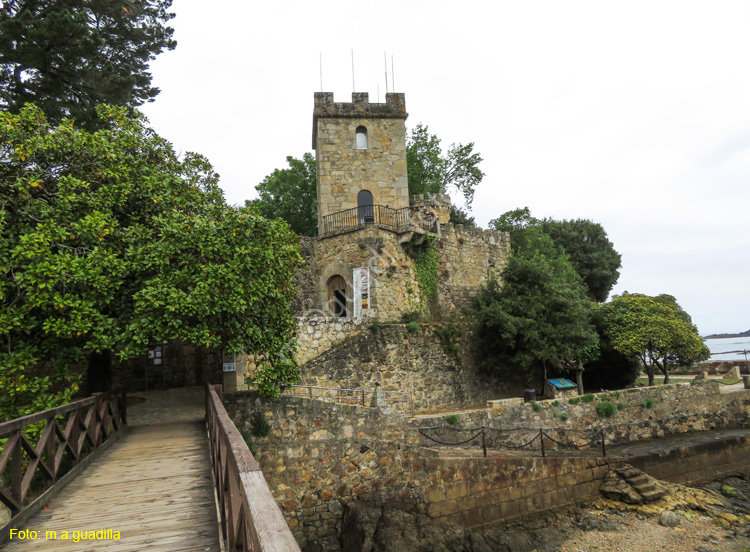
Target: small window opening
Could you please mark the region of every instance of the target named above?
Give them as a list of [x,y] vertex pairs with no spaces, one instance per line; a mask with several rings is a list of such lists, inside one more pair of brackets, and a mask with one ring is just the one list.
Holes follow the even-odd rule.
[[356,130],[356,149],[367,149],[368,145],[367,144],[367,129],[363,126],[359,126]]

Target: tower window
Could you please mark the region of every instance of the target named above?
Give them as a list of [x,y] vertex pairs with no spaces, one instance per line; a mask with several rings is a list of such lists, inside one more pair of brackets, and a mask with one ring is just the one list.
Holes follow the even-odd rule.
[[363,126],[359,126],[356,130],[356,149],[367,149],[367,129]]
[[347,308],[346,285],[344,278],[339,275],[333,275],[328,282],[327,287],[329,306],[329,310],[332,315],[336,317],[347,317]]

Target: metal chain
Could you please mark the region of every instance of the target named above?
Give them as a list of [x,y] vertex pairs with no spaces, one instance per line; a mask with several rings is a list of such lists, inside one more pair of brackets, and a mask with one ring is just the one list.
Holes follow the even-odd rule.
[[597,437],[587,443],[580,445],[572,444],[568,443],[564,443],[553,438],[545,432],[543,432],[544,436],[551,441],[559,446],[571,449],[578,450],[588,447],[595,443],[600,443],[602,438]]
[[497,441],[491,437],[487,434],[485,434],[485,438],[489,440],[493,444],[500,448],[505,448],[513,450],[520,450],[534,443],[540,436],[538,432],[531,440],[524,444],[520,445],[512,445],[505,443],[501,443]]
[[453,443],[443,442],[437,439],[431,437],[424,433],[420,427],[418,432],[423,436],[429,440],[441,445],[450,446],[458,446],[469,442],[481,435],[481,431],[464,441],[458,442]]

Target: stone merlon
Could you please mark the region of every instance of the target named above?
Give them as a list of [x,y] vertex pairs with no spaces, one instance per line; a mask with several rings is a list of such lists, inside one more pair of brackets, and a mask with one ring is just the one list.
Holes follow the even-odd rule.
[[334,102],[334,94],[330,92],[316,92],[314,96],[313,129],[312,147],[316,150],[317,122],[319,118],[379,118],[404,119],[408,117],[405,106],[405,93],[386,93],[386,103],[369,103],[369,94],[365,92],[352,92],[352,103]]

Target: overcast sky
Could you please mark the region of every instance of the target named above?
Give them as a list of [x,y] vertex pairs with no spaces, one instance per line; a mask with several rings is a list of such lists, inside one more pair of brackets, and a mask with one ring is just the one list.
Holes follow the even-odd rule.
[[535,217],[586,218],[601,223],[624,260],[620,278],[613,292],[672,293],[704,334],[750,330],[750,229],[750,1],[666,1],[590,2],[558,1],[308,1],[245,2],[174,0],[176,51],[161,54],[151,65],[155,83],[163,92],[143,109],[157,132],[173,142],[178,151],[195,151],[206,155],[220,174],[226,197],[233,204],[255,197],[254,186],[292,155],[298,157],[311,150],[313,93],[321,90],[320,57],[322,53],[322,90],[334,92],[336,101],[350,101],[353,87],[351,53],[354,49],[354,84],[357,92],[369,92],[371,101],[383,100],[386,89],[384,51],[388,62],[388,89],[392,91],[391,55],[396,92],[405,92],[409,129],[421,121],[447,145],[472,141],[484,159],[485,180],[477,190],[472,212],[481,226],[509,209],[528,206]]

